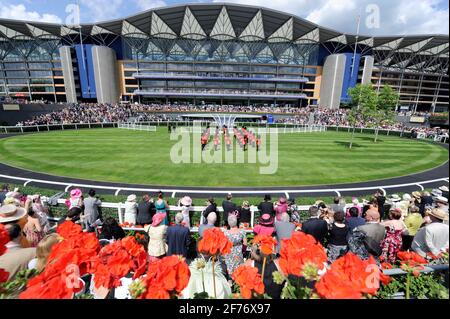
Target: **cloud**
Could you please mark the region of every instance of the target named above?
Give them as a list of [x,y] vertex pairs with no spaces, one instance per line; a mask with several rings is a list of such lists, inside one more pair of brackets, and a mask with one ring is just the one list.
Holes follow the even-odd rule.
[[[324,27],[347,33],[356,33],[356,16],[361,13],[361,34],[368,35],[402,35],[425,34],[449,34],[449,10],[447,0],[328,0],[294,0],[247,0],[246,4],[270,8],[285,12],[292,13]],[[379,12],[379,23],[371,23],[377,12],[373,11],[374,7]],[[229,2],[242,3],[242,0],[226,0]],[[217,3],[223,0],[212,0]]]
[[166,6],[166,2],[163,0],[134,0],[134,1],[136,5],[139,10],[146,10],[154,8],[162,7]]
[[96,22],[109,20],[122,17],[122,10],[123,0],[81,0],[81,10],[80,17],[82,21],[92,22]]
[[41,14],[35,11],[27,11],[26,5],[20,4],[16,5],[12,4],[6,4],[0,3],[0,18],[1,18],[30,21],[35,21],[53,23],[61,23],[62,19],[57,16],[57,15],[46,13]]

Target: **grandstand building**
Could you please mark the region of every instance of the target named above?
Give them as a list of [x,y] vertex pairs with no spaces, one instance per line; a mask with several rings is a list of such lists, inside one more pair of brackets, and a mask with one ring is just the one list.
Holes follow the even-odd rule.
[[6,97],[64,102],[96,101],[101,102],[160,102],[236,104],[288,104],[301,106],[314,105],[335,108],[348,101],[347,90],[358,83],[371,84],[378,89],[387,83],[400,92],[399,106],[420,110],[448,110],[449,80],[448,76],[449,50],[449,35],[391,36],[377,37],[347,34],[321,27],[291,14],[264,8],[232,4],[214,3],[180,5],[150,10],[124,19],[74,26],[0,19],[0,98]]

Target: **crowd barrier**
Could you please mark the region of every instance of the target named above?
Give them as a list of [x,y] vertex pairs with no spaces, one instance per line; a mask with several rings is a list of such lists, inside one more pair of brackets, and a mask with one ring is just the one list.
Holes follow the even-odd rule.
[[[103,128],[115,128],[130,125],[154,126],[157,127],[161,126],[166,127],[169,125],[176,126],[193,126],[194,122],[190,121],[168,121],[159,120],[155,121],[144,121],[136,123],[118,122],[88,123],[57,124],[22,126],[0,126],[0,134],[10,134],[25,133],[40,132],[60,130]],[[353,127],[349,126],[322,125],[316,124],[309,125],[309,124],[274,123],[270,124],[264,123],[240,122],[234,122],[238,126],[274,128],[282,129],[280,132],[290,133],[305,130],[305,127],[323,127],[324,130],[342,132],[352,132]],[[407,130],[391,129],[363,128],[358,127],[354,131],[358,133],[373,134],[377,133],[380,135],[406,137],[411,137],[411,131]],[[444,135],[427,138],[424,133],[418,133],[418,139],[423,139],[435,142],[445,143],[449,143],[449,137]],[[195,121],[195,123],[204,126],[210,125],[212,121]]]

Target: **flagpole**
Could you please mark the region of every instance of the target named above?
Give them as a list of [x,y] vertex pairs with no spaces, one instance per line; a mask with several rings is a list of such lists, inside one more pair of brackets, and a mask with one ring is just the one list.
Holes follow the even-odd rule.
[[[361,16],[360,13],[357,17],[357,30],[355,38],[355,44],[353,58],[352,66],[352,70],[351,74],[354,74],[355,65],[356,60],[357,46],[359,37],[360,27]],[[354,123],[352,133],[351,140],[349,146],[350,149],[352,149],[356,126],[356,118]],[[359,111],[360,106],[359,101],[360,97],[358,100],[357,111]],[[357,72],[356,75],[356,81],[357,83],[358,74]],[[361,96],[361,90],[360,88],[360,92],[359,96]],[[356,116],[358,115],[357,113]]]

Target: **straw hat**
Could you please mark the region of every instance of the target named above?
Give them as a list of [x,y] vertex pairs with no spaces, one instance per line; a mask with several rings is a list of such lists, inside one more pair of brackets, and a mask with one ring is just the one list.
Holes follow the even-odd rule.
[[442,220],[446,220],[448,217],[448,216],[443,210],[435,208],[436,209],[432,209],[428,214],[438,219]]
[[26,214],[27,214],[25,209],[21,207],[16,207],[18,206],[11,204],[7,204],[9,205],[4,205],[0,207],[0,223],[6,223],[22,219]]
[[434,198],[434,201],[441,203],[448,204],[448,200],[447,198],[442,196],[437,196],[439,197]]
[[250,207],[250,205],[248,201],[243,201],[243,202],[242,206],[246,208]]
[[449,188],[448,187],[444,185],[444,186],[439,187],[439,191],[440,190],[443,192],[449,192]]
[[396,202],[401,201],[401,199],[399,195],[397,194],[393,194],[390,198],[390,199],[392,202]]
[[421,193],[418,191],[414,191],[413,193],[412,191],[412,196],[417,199],[420,199],[421,197]]

